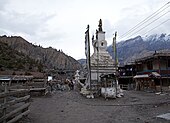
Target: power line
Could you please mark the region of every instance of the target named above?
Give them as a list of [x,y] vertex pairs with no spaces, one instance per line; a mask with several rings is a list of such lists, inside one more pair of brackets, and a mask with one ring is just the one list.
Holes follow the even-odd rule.
[[139,32],[147,27],[151,24],[156,21],[170,12],[169,10],[168,12],[167,12],[155,19],[153,21],[146,25],[142,28],[138,30],[132,34],[127,38],[129,38],[134,35],[134,34]]
[[[167,3],[155,12],[149,16],[128,31],[129,31],[123,34],[121,37],[126,37],[124,35],[126,35],[129,34],[134,28],[141,26],[144,23],[148,20],[154,17],[169,7],[169,6],[165,8],[164,8],[166,5],[169,4],[170,2]],[[160,11],[163,7],[164,9],[162,11]],[[159,13],[157,13],[158,11]],[[160,12],[159,11],[160,11]],[[156,15],[155,14],[156,14]]]
[[168,21],[170,21],[170,19],[167,19],[167,20],[163,22],[151,29],[145,33],[142,35],[144,35],[153,30],[157,28]]
[[162,12],[169,7],[169,6],[165,8],[155,15],[149,18],[142,22],[143,23],[138,24],[138,26],[136,26],[132,29],[134,30],[132,30],[124,36],[122,37],[125,37],[129,34],[133,32],[144,24],[148,21],[150,21],[148,20],[153,18]]
[[[120,36],[120,38],[123,38],[126,37],[129,33],[133,32],[135,30],[142,25],[147,22],[147,21],[155,17],[156,15],[160,14],[163,11],[166,9],[170,6],[168,4],[170,4],[170,1],[161,7],[161,8],[160,8],[152,14],[146,18],[132,28],[130,30],[125,33],[123,35]],[[167,6],[166,8],[163,7]],[[162,8],[163,10],[161,10]],[[168,5],[168,6],[167,5]],[[164,9],[163,9],[164,8]],[[161,11],[160,10],[161,10]]]

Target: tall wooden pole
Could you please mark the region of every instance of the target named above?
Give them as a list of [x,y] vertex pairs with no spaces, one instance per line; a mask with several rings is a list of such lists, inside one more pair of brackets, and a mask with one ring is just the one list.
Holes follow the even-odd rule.
[[161,72],[161,68],[160,61],[160,57],[158,55],[159,63],[159,68],[160,80],[160,84],[161,94],[162,92],[162,83]]
[[114,56],[115,62],[115,85],[116,97],[117,95],[117,53],[116,42],[117,32],[115,32],[115,34],[113,38],[113,48],[115,55],[114,53],[115,58]]
[[[97,41],[97,85],[99,81],[99,44],[98,39],[96,39]],[[95,34],[98,35],[98,34],[99,33]]]
[[85,51],[86,49],[86,54],[87,66],[88,70],[89,78],[87,78],[89,81],[89,88],[91,91],[91,65],[90,52],[90,40],[89,29],[89,25],[87,25],[87,31],[85,33],[85,43],[86,47]]

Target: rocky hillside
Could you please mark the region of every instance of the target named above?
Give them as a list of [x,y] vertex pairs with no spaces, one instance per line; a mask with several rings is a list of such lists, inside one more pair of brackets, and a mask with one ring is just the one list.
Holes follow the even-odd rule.
[[36,71],[40,72],[43,71],[43,64],[40,62],[35,61],[35,60],[28,57],[24,55],[24,54],[12,49],[12,48],[7,45],[6,43],[0,42],[0,69],[1,71],[6,70],[21,70],[32,71]]
[[[7,49],[2,49],[3,52],[0,52],[1,56],[4,51],[11,52],[13,51],[18,53],[19,54],[23,54],[20,56],[24,56],[30,59],[32,59],[38,63],[41,63],[43,66],[44,70],[46,69],[61,70],[65,69],[70,70],[76,70],[81,68],[81,66],[76,60],[69,56],[68,56],[62,52],[52,48],[53,47],[46,48],[42,48],[44,47],[34,45],[30,43],[21,37],[15,36],[8,37],[6,36],[0,36],[0,41],[1,45],[3,42],[3,46],[7,47],[5,48],[9,47],[7,51]],[[9,56],[9,60],[10,59],[14,56]],[[1,63],[1,65],[5,66],[5,64]]]
[[[169,35],[165,34],[159,34],[161,35],[154,34],[156,35],[152,35],[144,37],[138,36],[134,38],[127,40],[118,42],[117,44],[117,48],[119,61],[121,64],[124,64],[128,62],[133,60],[134,59],[141,57],[149,52],[159,51],[164,50],[170,50],[170,33]],[[109,46],[107,50],[113,57],[113,51],[111,46]]]

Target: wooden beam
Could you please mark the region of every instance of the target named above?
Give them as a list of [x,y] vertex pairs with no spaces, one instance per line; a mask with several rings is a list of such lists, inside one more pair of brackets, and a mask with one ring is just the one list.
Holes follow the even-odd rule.
[[0,104],[0,109],[8,108],[9,107],[16,104],[17,103],[23,102],[29,99],[30,97],[30,95],[29,95],[22,97],[14,99],[15,100],[9,101],[5,104]]
[[11,120],[6,123],[14,123],[20,119],[24,116],[27,116],[30,112],[30,110],[28,110],[20,114]]
[[27,93],[31,90],[25,89],[21,90],[11,91],[0,93],[0,98],[4,98],[4,97],[13,95],[21,93]]
[[27,103],[14,110],[7,114],[5,114],[7,115],[0,118],[0,122],[1,122],[7,119],[8,118],[9,118],[14,115],[20,111],[22,111],[24,109],[29,107],[30,105],[30,103]]

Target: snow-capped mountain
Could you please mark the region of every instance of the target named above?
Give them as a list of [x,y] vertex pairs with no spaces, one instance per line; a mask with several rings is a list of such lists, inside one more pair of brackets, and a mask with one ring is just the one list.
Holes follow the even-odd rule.
[[[153,34],[155,35],[151,35],[144,37],[138,36],[134,38],[123,41],[121,41],[117,43],[117,49],[118,57],[119,61],[121,64],[126,63],[133,60],[133,59],[141,57],[147,53],[150,52],[165,50],[170,50],[170,34]],[[107,50],[113,56],[114,52],[113,54],[112,46],[110,45]]]

